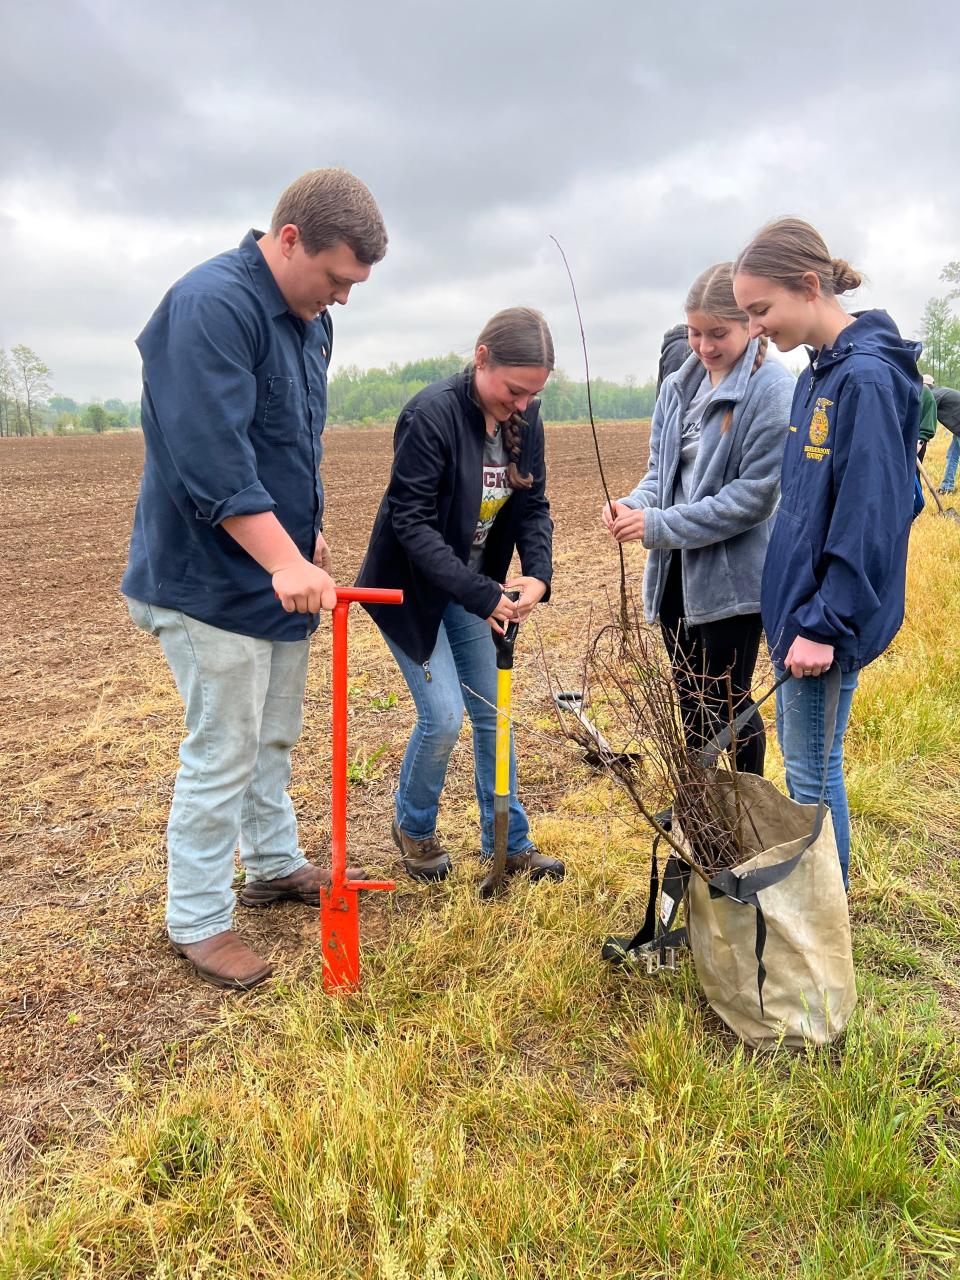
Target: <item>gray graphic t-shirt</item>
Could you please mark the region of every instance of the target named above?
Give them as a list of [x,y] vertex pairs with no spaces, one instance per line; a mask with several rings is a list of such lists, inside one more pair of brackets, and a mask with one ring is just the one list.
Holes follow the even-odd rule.
[[713,390],[709,373],[705,371],[703,378],[683,416],[680,449],[680,456],[674,491],[674,504],[685,504],[689,500],[692,490],[693,473],[699,447],[702,420],[707,403]]
[[495,435],[486,434],[482,467],[482,487],[480,513],[468,561],[469,567],[478,571],[481,566],[484,548],[489,532],[497,515],[510,497],[511,491],[507,482],[507,471],[508,459],[501,428],[499,426]]

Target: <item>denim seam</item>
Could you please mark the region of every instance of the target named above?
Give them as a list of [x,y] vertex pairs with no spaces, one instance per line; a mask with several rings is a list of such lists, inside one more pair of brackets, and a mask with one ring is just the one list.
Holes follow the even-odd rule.
[[[205,776],[210,766],[210,734],[208,733],[207,694],[199,661],[193,641],[185,622],[185,615],[178,611],[177,620],[185,638],[195,669],[201,704],[199,722],[194,736],[200,736],[203,744],[203,767]],[[184,804],[192,797],[195,789],[191,778],[189,788],[183,797]]]
[[[404,795],[409,784],[409,779],[416,769],[417,762],[424,747],[427,736],[418,723],[415,727],[413,732],[418,738],[412,758],[410,768],[406,770],[400,769],[407,774],[407,780],[404,786]],[[410,832],[405,830],[402,824],[400,815],[399,782],[398,780],[397,801],[397,822],[401,832],[417,840],[429,839],[435,832],[436,826],[434,823],[434,831],[422,836],[415,836]],[[444,783],[446,779],[444,774]],[[437,805],[439,808],[439,799]]]
[[[201,713],[197,732],[203,734],[203,747],[204,773],[209,772],[211,744],[208,728],[207,701],[207,691],[193,640],[186,625],[185,616],[182,612],[177,611],[177,620],[183,632],[198,678],[197,682],[201,700]],[[232,888],[232,883],[228,883],[227,891],[228,897],[227,918],[227,929],[231,927],[233,911],[236,905],[236,897]],[[174,940],[179,942],[190,941],[200,941],[205,937],[214,936],[223,930],[216,929],[213,933],[205,933],[201,931],[200,936],[188,940],[181,938]],[[193,783],[191,779],[191,787],[183,797],[184,806],[193,793]],[[168,856],[169,854],[169,834],[168,836]]]
[[[271,646],[270,655],[270,667],[263,699],[260,707],[258,736],[253,772],[245,790],[241,806],[241,824],[249,823],[254,829],[253,845],[251,851],[255,857],[262,857],[262,833],[257,806],[249,798],[249,792],[257,777],[263,748],[263,720],[270,694],[270,683],[273,677],[273,661],[276,650]],[[295,840],[293,852],[288,855],[286,864],[275,878],[283,878],[292,874],[308,863]],[[288,799],[288,791],[292,773],[291,746],[286,754],[285,775],[279,779],[284,784],[277,789],[283,799]],[[294,743],[299,738],[303,723],[302,713],[294,734]],[[294,828],[296,829],[296,817],[293,813]],[[249,820],[243,816],[249,812]],[[250,882],[258,880],[255,875]]]

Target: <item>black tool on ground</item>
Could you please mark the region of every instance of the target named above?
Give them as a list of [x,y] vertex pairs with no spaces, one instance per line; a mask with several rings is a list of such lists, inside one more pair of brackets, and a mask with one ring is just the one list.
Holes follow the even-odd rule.
[[613,749],[583,709],[584,695],[577,691],[558,691],[552,698],[558,710],[567,712],[576,718],[587,732],[595,745],[589,746],[584,745],[584,760],[594,768],[601,768],[608,765],[620,764],[633,765],[641,759],[640,752],[624,751],[619,752]]
[[918,458],[917,463],[918,471],[925,482],[936,505],[940,515],[955,521],[960,521],[960,513],[952,508],[945,508],[940,499],[939,495],[921,461]]
[[[659,833],[655,838],[652,849],[649,897],[643,924],[633,936],[609,936],[602,946],[602,958],[617,967],[640,968],[650,975],[662,969],[676,971],[678,950],[689,945],[686,927],[675,928],[675,922],[685,896],[691,868],[674,853],[666,860],[661,881],[657,852],[662,837]],[[666,810],[654,816],[658,824],[665,831],[672,831],[672,810]]]
[[[491,869],[481,882],[479,890],[481,898],[489,899],[501,892],[506,880],[510,793],[509,769],[511,724],[510,719],[513,658],[519,623],[512,620],[504,629],[502,635],[490,629],[496,649],[497,677],[497,706],[494,805],[494,850]],[[519,599],[519,591],[507,591],[506,595],[515,602]]]

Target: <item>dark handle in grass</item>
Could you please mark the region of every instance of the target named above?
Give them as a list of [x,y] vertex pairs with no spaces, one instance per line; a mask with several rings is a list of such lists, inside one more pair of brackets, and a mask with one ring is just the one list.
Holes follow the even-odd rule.
[[[497,669],[512,670],[514,649],[519,627],[519,621],[515,620],[507,624],[502,635],[492,630],[491,631],[497,652]],[[519,600],[520,592],[516,590],[511,590],[503,593],[510,599],[515,602]]]

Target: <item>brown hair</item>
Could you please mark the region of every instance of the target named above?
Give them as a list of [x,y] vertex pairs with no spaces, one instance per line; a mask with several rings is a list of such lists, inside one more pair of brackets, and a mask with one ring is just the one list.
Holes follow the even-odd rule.
[[[700,311],[720,319],[747,325],[749,316],[737,305],[733,290],[734,263],[724,262],[710,267],[697,278],[689,290],[685,303],[685,312]],[[765,335],[759,339],[758,347],[751,371],[751,376],[760,368],[765,359],[769,344],[768,339]],[[728,407],[721,424],[721,433],[725,434],[732,424],[733,408]]]
[[737,304],[733,290],[733,265],[730,261],[712,265],[698,277],[689,289],[684,308],[687,313],[698,310],[725,320],[734,321],[746,326],[748,322],[748,316]]
[[[490,366],[527,367],[545,367],[549,372],[554,369],[555,354],[552,336],[544,316],[539,311],[526,307],[512,307],[499,312],[489,319],[477,339],[475,348],[483,345],[488,349]],[[525,420],[520,413],[513,413],[503,425],[505,447],[510,460],[507,470],[507,482],[512,490],[531,488],[534,479],[532,475],[521,475],[518,466]]]
[[822,236],[809,224],[797,218],[781,218],[764,226],[739,255],[733,267],[734,275],[741,272],[770,280],[796,292],[802,290],[802,275],[812,272],[818,277],[822,291],[828,297],[859,288],[863,277],[844,259],[831,257]]
[[280,196],[272,218],[271,229],[275,236],[288,223],[298,228],[305,252],[311,255],[334,247],[341,242],[345,242],[362,264],[373,265],[385,256],[388,239],[382,216],[370,191],[360,179],[342,168],[325,168],[307,172],[290,184]]

